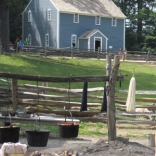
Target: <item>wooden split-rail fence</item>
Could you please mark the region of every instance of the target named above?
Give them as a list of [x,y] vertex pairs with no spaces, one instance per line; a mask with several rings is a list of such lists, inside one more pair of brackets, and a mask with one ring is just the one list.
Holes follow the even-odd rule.
[[[73,58],[75,57],[88,58],[105,59],[107,54],[112,55],[112,59],[114,56],[114,55],[118,55],[119,51],[118,50],[108,49],[82,49],[70,47],[66,47],[57,49],[52,47],[34,46],[31,45],[27,46],[24,45],[22,49],[19,48],[18,45],[11,45],[10,54],[13,52],[17,52],[15,53],[21,52],[25,55],[34,55],[47,57],[48,56],[59,56],[64,58],[69,57]],[[156,54],[145,51],[127,51],[126,60],[140,60],[148,62],[149,61],[156,61]],[[124,57],[120,58],[124,61],[125,60]]]

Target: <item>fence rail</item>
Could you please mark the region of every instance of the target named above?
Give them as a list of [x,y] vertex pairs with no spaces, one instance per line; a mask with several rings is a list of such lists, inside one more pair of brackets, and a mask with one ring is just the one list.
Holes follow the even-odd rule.
[[[83,49],[67,47],[57,49],[52,47],[34,46],[23,46],[23,48],[21,49],[16,45],[11,45],[10,53],[15,52],[17,52],[15,53],[21,52],[25,55],[36,55],[42,57],[52,56],[69,57],[73,58],[74,57],[91,58],[101,59],[105,59],[107,54],[112,55],[112,57],[112,58],[114,57],[113,55],[115,55],[119,54],[119,52],[118,50],[106,49]],[[152,53],[144,51],[127,51],[126,60],[135,60],[152,61],[156,61],[156,53]],[[124,59],[123,60],[124,62]]]

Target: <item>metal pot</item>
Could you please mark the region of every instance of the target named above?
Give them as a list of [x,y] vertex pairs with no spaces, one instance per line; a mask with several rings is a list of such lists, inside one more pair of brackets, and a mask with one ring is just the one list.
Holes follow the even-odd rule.
[[6,142],[11,142],[15,143],[19,141],[19,137],[20,127],[14,126],[3,126],[1,127],[0,128],[0,143],[2,144]]
[[50,132],[49,130],[40,130],[40,116],[39,119],[39,130],[36,130],[36,121],[35,124],[35,130],[26,130],[25,133],[26,131],[26,135],[27,141],[29,146],[38,147],[45,147],[47,144]]
[[[79,127],[79,123],[75,122],[73,122],[73,118],[72,118],[72,122],[66,122],[66,116],[65,118],[65,122],[62,122],[58,123],[59,127],[59,136],[65,138],[71,138],[79,136],[78,135]],[[71,116],[72,117],[72,113],[68,110]]]
[[43,147],[47,146],[47,144],[50,132],[49,130],[26,130],[26,134],[27,140],[29,146],[38,147]]

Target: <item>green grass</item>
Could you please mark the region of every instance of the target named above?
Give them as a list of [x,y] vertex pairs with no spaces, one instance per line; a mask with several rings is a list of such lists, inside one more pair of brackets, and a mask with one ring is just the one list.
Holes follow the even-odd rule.
[[[89,59],[73,59],[53,58],[55,57],[49,58],[36,57],[29,56],[25,56],[21,54],[16,55],[8,56],[4,55],[0,55],[0,72],[7,72],[21,74],[29,75],[52,76],[58,76],[69,77],[70,75],[75,76],[88,76],[103,75],[107,75],[105,70],[106,64],[105,60]],[[136,79],[136,90],[156,90],[156,66],[152,66],[147,64],[128,62],[122,62],[121,60],[120,66],[119,73],[126,75],[123,82],[121,88],[118,81],[116,84],[116,90],[128,90],[131,77],[134,75]],[[93,123],[81,123],[79,133],[83,135],[89,135],[93,134],[98,135],[107,135],[107,129],[106,125],[98,123],[93,125]],[[64,88],[68,88],[70,84],[66,83],[49,83],[49,86]],[[103,87],[105,82],[95,82],[93,83],[89,83],[89,88],[94,87]],[[82,88],[84,84],[80,83],[71,83],[70,86],[72,88]],[[25,124],[19,125],[25,129],[34,128],[31,124]],[[45,126],[44,128],[48,129],[54,132],[54,133],[58,133],[58,129],[53,128],[50,126]],[[37,84],[37,82],[27,81],[20,80],[19,83]],[[145,95],[136,95],[137,98],[145,97]],[[119,93],[117,93],[117,96],[121,97],[127,95],[122,95]],[[147,97],[156,97],[152,95],[146,96]],[[99,96],[102,96],[101,92]],[[112,64],[113,67],[113,61]],[[38,84],[41,85],[41,83]]]

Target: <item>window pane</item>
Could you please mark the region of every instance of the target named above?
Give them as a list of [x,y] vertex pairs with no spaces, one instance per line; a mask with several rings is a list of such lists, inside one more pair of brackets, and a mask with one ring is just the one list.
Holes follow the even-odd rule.
[[78,14],[74,14],[74,23],[78,23],[79,21],[79,15]]

